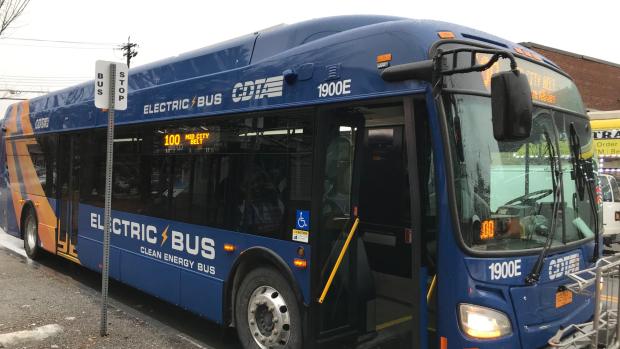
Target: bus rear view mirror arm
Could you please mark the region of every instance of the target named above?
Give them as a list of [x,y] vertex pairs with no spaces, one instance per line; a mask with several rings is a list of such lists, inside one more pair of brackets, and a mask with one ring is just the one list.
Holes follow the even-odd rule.
[[[521,73],[517,68],[516,58],[510,51],[476,48],[459,48],[451,50],[443,51],[439,50],[433,59],[397,65],[386,68],[381,71],[381,76],[383,80],[390,82],[409,80],[419,80],[429,82],[441,89],[442,84],[434,81],[450,75],[484,71],[495,65],[501,57],[510,60],[510,70],[496,73],[491,78],[492,118],[494,138],[500,141],[514,141],[526,139],[531,135],[532,113],[533,107],[530,87],[526,75]],[[479,63],[478,54],[488,57],[484,63]],[[458,59],[464,56],[469,55],[469,59]]]
[[386,81],[391,82],[395,82],[407,80],[420,80],[428,82],[432,82],[433,77],[434,65],[435,64],[433,60],[425,60],[416,62],[401,64],[386,68],[381,71],[381,78]]

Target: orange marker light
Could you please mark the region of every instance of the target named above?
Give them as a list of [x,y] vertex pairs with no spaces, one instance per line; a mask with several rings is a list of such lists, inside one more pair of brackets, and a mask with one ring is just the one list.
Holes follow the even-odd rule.
[[486,240],[494,238],[495,226],[495,221],[493,220],[486,220],[482,222],[480,232],[480,239],[482,240]]
[[227,252],[234,252],[236,249],[236,247],[232,244],[224,244],[224,250]]
[[299,259],[295,258],[294,260],[294,264],[297,268],[302,269],[306,269],[307,267],[307,260],[303,259]]
[[454,39],[455,37],[454,33],[449,31],[441,31],[437,33],[439,37],[439,38],[444,39]]
[[392,54],[390,53],[385,53],[387,54],[378,55],[377,58],[376,62],[378,63],[382,63],[391,61],[392,59]]

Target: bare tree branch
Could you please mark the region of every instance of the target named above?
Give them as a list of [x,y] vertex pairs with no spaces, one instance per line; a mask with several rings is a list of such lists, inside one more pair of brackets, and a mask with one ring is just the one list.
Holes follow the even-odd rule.
[[31,0],[0,0],[0,38],[3,33],[23,12]]

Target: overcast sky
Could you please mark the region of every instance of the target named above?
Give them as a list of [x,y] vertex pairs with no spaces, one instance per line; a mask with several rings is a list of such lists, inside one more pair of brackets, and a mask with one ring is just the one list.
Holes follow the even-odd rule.
[[[345,14],[386,14],[412,18],[441,20],[469,26],[517,42],[529,41],[613,62],[620,63],[619,28],[620,0],[599,0],[580,2],[548,0],[492,1],[435,0],[381,1],[348,0],[270,1],[222,1],[178,0],[174,1],[88,0],[31,0],[29,7],[19,20],[0,39],[0,89],[54,90],[90,79],[94,74],[96,59],[123,61],[122,52],[113,48],[126,41],[128,36],[139,44],[138,55],[131,63],[135,66],[172,56],[282,23],[294,23],[308,19]],[[24,40],[15,39],[31,39],[84,42],[79,44]],[[0,101],[0,117],[4,117],[7,101]],[[0,98],[7,92],[0,91]],[[33,97],[22,93],[21,97]]]

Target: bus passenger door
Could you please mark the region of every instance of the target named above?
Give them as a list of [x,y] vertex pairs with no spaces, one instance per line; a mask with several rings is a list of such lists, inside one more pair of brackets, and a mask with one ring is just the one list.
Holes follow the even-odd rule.
[[56,253],[69,259],[77,261],[77,251],[76,247],[77,243],[78,225],[80,165],[79,140],[79,135],[61,135],[59,139],[58,173],[57,202],[58,221],[57,236],[57,244]]
[[[322,189],[319,208],[313,210],[321,212],[317,245],[313,248],[318,251],[319,296],[324,290],[332,271],[337,270],[323,302],[319,305],[318,328],[319,342],[335,348],[373,348],[378,347],[411,348],[413,343],[425,343],[426,333],[419,330],[425,322],[419,315],[426,317],[426,307],[421,292],[427,279],[427,268],[421,267],[420,236],[414,238],[413,231],[421,235],[430,227],[413,226],[411,217],[410,171],[415,171],[413,190],[417,195],[428,197],[428,193],[422,193],[418,184],[418,164],[428,167],[428,161],[422,164],[421,158],[408,156],[410,146],[405,140],[416,142],[420,138],[410,134],[412,125],[406,123],[406,116],[413,122],[413,104],[405,105],[410,111],[406,112],[402,102],[395,101],[331,109],[320,114],[319,127],[319,139],[322,168],[317,168],[316,177],[322,178],[321,182],[315,181],[314,185]],[[359,224],[346,251],[345,242],[357,217]],[[347,252],[339,265],[336,261],[342,250]],[[417,249],[413,249],[415,238],[419,240]],[[417,166],[408,166],[413,159]]]

